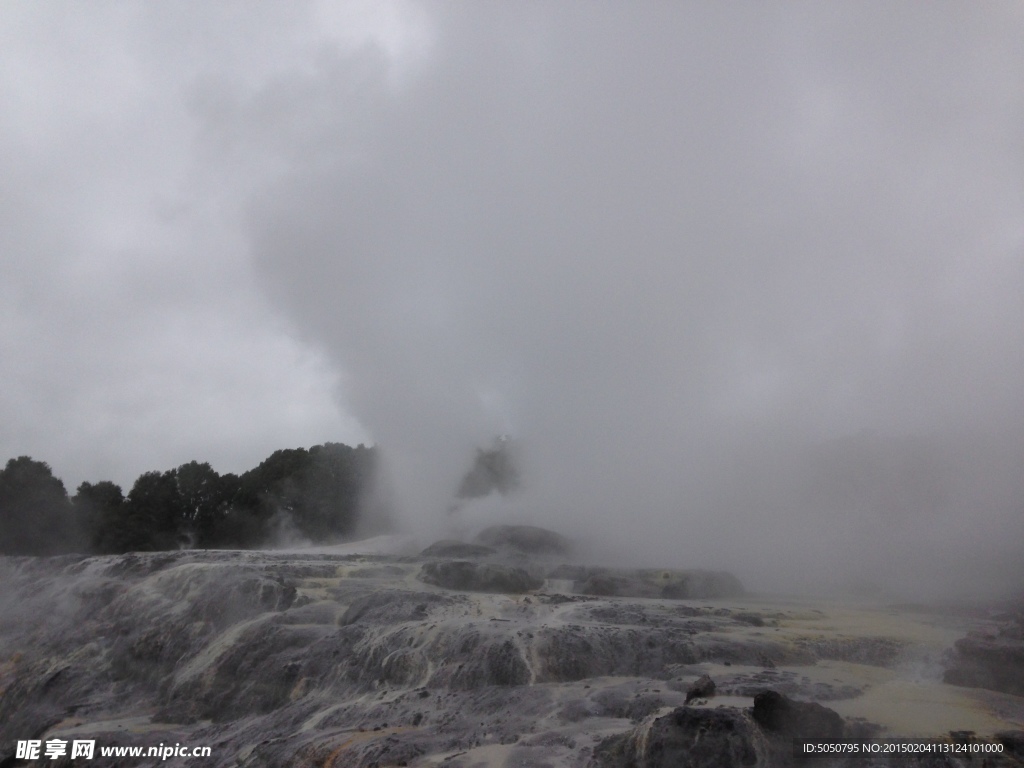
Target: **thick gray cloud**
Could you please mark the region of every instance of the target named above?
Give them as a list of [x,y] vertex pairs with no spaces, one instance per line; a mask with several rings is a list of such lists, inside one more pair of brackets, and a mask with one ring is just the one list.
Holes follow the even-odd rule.
[[[265,69],[273,68],[259,35],[239,24],[227,5],[209,9],[179,7],[178,19],[154,6],[102,3],[86,7],[42,3],[8,5],[0,24],[0,175],[4,180],[0,194],[0,422],[0,459],[26,454],[50,463],[72,492],[81,480],[114,479],[127,486],[143,471],[167,468],[192,459],[209,460],[222,472],[249,469],[276,448],[333,440],[361,439],[363,431],[337,407],[339,374],[320,350],[297,341],[290,320],[267,304],[254,281],[237,221],[240,202],[259,172],[218,179],[194,150],[195,123],[188,108],[197,80],[260,68],[225,51],[233,42]],[[273,39],[275,19],[253,12],[251,26]],[[265,6],[282,16],[285,6]]]
[[[180,323],[172,338],[195,341],[210,312],[225,324],[192,372],[245,336],[254,348],[273,339],[286,350],[260,370],[279,371],[289,353],[310,365],[287,380],[321,403],[332,375],[344,377],[343,405],[387,451],[405,526],[427,534],[445,529],[445,509],[474,446],[509,431],[523,443],[527,492],[516,501],[466,513],[508,516],[563,528],[628,559],[733,567],[747,577],[870,578],[948,585],[971,576],[974,589],[1000,589],[1022,577],[1014,547],[1024,533],[1024,492],[1016,459],[1024,445],[1024,189],[1023,17],[1016,5],[821,3],[810,6],[498,3],[469,5],[351,4],[182,5],[113,16],[133,67],[119,95],[97,94],[100,129],[42,143],[43,150],[68,147],[74,173],[25,161],[22,175],[37,201],[12,196],[4,209],[14,221],[41,221],[65,188],[70,212],[111,233],[140,220],[159,228],[123,239],[117,261],[83,259],[71,283],[96,262],[149,286],[131,289],[156,334],[170,312]],[[37,225],[18,248],[40,252],[91,229],[73,220],[65,230]],[[55,269],[34,267],[20,284],[66,305],[50,285]],[[210,393],[247,392],[262,407],[265,388],[214,381]],[[38,351],[42,314],[24,314],[40,327],[16,336]],[[256,285],[288,318],[273,321]],[[37,376],[59,383],[68,369],[55,365]],[[117,57],[108,54],[111,83],[123,76]],[[232,302],[221,289],[234,281],[244,284]],[[131,216],[134,204],[163,214]],[[112,137],[128,144],[97,153]]]

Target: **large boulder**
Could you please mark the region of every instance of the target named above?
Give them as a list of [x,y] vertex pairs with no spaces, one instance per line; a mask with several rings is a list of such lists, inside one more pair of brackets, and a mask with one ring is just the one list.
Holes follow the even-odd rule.
[[491,547],[449,539],[444,539],[433,543],[422,551],[421,555],[425,557],[446,558],[466,558],[485,557],[494,554],[498,551]]
[[1002,745],[1006,754],[1024,763],[1024,730],[1014,730],[998,732],[994,734],[994,741]]
[[707,699],[714,696],[716,692],[716,685],[710,676],[705,674],[700,677],[687,688],[686,697],[686,703],[688,704],[697,699]]
[[844,724],[842,719],[836,712],[817,703],[796,701],[774,690],[768,690],[755,695],[752,713],[753,719],[765,730],[779,736],[798,738],[810,738],[826,740],[840,740],[844,733]]
[[607,738],[595,749],[593,763],[596,768],[765,768],[792,764],[793,738],[841,739],[845,732],[845,723],[837,713],[818,704],[795,701],[773,690],[766,690],[755,697],[753,710],[742,711],[733,707],[708,708],[684,706],[677,708],[667,715],[647,720],[626,733]]
[[734,708],[707,709],[682,706],[664,716],[642,724],[625,734],[608,738],[595,748],[593,764],[599,768],[749,768],[768,765],[770,750],[766,740],[749,716]]
[[543,579],[538,578],[521,568],[499,564],[464,561],[438,561],[424,564],[418,577],[423,582],[449,589],[462,591],[519,594],[538,589],[543,585]]
[[944,682],[958,686],[984,688],[1024,697],[1024,617],[1018,615],[1014,620],[1006,622],[997,628],[991,628],[986,631],[976,631],[957,641],[944,676]]
[[571,548],[568,539],[557,533],[540,527],[525,525],[499,525],[484,529],[474,539],[475,543],[499,550],[529,555],[567,555]]

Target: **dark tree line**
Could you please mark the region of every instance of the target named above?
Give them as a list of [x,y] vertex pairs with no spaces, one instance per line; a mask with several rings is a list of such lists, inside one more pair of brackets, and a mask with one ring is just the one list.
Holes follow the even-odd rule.
[[191,462],[163,472],[155,471],[141,474],[126,496],[118,485],[109,481],[82,483],[72,498],[47,464],[24,456],[10,460],[0,474],[0,555],[48,555],[71,552],[113,553],[190,548],[253,548],[275,543],[285,531],[289,536],[319,542],[341,539],[353,533],[359,517],[360,502],[370,487],[377,462],[377,449],[329,443],[306,449],[278,450],[255,468],[241,475],[217,473],[208,463]]

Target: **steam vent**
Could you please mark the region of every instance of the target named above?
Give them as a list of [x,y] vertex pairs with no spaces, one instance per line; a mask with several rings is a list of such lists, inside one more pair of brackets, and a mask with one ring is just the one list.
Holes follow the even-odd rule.
[[[680,570],[616,570],[571,561],[571,543],[555,532],[522,525],[488,528],[472,541],[440,541],[417,554],[360,554],[358,545],[307,551],[183,551],[96,557],[2,558],[4,610],[0,612],[0,766],[18,766],[17,741],[92,739],[100,746],[210,746],[210,758],[124,758],[39,760],[39,765],[382,766],[602,766],[783,766],[787,765],[1024,766],[1021,613],[953,614],[858,603],[821,605],[751,595],[728,573]],[[893,758],[833,757],[800,763],[792,754],[795,737],[834,739],[928,738],[945,743],[998,744],[998,753]]]

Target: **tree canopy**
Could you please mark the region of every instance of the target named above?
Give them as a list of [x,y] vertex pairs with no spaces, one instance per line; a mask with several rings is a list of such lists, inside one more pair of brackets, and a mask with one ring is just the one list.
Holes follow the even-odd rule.
[[0,554],[48,555],[69,551],[72,543],[81,535],[62,481],[54,476],[49,465],[25,456],[9,460],[0,474]]
[[69,552],[113,553],[188,548],[248,548],[272,545],[285,529],[305,542],[336,541],[352,534],[359,520],[360,504],[372,481],[376,465],[376,448],[329,443],[312,447],[277,451],[243,475],[219,474],[207,463],[193,461],[170,470],[147,472],[138,477],[127,495],[113,481],[83,482],[72,499],[48,465],[25,456],[10,460],[0,474],[0,555],[48,555]]

